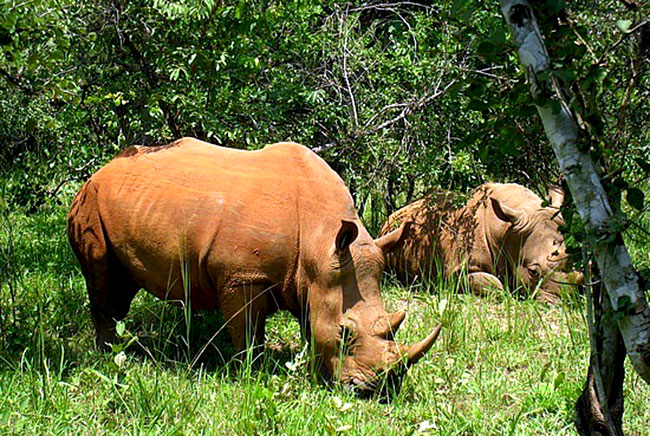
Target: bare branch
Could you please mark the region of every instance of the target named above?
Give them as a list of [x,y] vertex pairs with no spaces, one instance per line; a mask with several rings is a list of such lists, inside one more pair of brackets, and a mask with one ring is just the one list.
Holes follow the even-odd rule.
[[405,1],[403,2],[377,3],[368,3],[352,9],[350,9],[351,12],[355,12],[368,10],[372,9],[379,10],[389,10],[397,8],[404,8],[410,6],[422,8],[426,10],[432,9],[430,5],[423,4],[414,2]]
[[[344,33],[343,50],[343,72],[348,92],[351,102],[353,114],[355,125],[358,129],[359,124],[356,103],[350,82],[347,68],[348,46],[347,48],[348,38],[348,30],[346,27],[343,31],[344,24],[343,17],[340,17],[340,23],[341,29]],[[347,9],[345,15],[347,18]]]
[[402,104],[396,107],[405,106],[399,115],[378,125],[367,130],[363,134],[364,136],[388,127],[405,118],[416,111],[427,106],[434,100],[447,91],[456,81],[456,79],[452,79],[441,91],[439,88],[441,80],[437,82],[436,86],[432,94],[421,98],[410,103]]

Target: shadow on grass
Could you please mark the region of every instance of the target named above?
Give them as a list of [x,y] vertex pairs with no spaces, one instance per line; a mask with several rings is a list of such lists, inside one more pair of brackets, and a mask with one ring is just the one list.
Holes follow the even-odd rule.
[[[284,343],[275,338],[269,338],[268,327],[266,344],[242,351],[236,351],[233,346],[221,312],[217,310],[209,312],[195,311],[190,315],[190,329],[186,325],[186,318],[183,309],[161,301],[141,290],[128,317],[124,322],[125,330],[113,352],[107,354],[114,354],[124,348],[125,353],[143,361],[150,361],[161,367],[168,369],[179,368],[216,372],[226,369],[235,376],[240,368],[249,364],[256,370],[274,374],[284,371],[287,363],[294,360],[299,350],[295,343]],[[283,326],[284,331],[289,327]],[[298,332],[291,332],[296,336]]]
[[[0,222],[0,259],[5,266],[0,272],[0,370],[18,371],[27,369],[46,372],[55,367],[63,378],[74,368],[94,365],[98,360],[94,337],[95,333],[90,314],[84,280],[68,242],[65,229],[67,206],[43,205],[35,214],[3,207]],[[235,353],[227,329],[222,328],[224,321],[219,311],[191,313],[189,329],[182,309],[160,301],[140,290],[124,324],[128,333],[122,341],[137,338],[125,350],[129,355],[167,367],[187,367],[194,360],[193,367],[216,371],[245,360],[241,354]],[[295,350],[290,347],[280,347],[276,345],[264,349],[261,369],[275,371],[295,356]],[[109,353],[103,359],[110,360],[115,353]]]
[[128,316],[124,321],[125,328],[122,336],[116,343],[116,349],[102,354],[95,348],[95,332],[92,323],[86,295],[81,278],[77,276],[74,287],[65,286],[57,292],[46,296],[44,283],[27,283],[27,292],[34,296],[35,307],[28,313],[17,312],[19,319],[15,326],[5,329],[5,339],[0,350],[0,371],[5,370],[12,372],[31,371],[44,375],[56,370],[56,378],[63,380],[78,368],[91,368],[111,363],[122,348],[129,360],[153,363],[156,367],[167,370],[186,370],[225,374],[235,379],[245,370],[252,369],[267,375],[279,374],[287,371],[287,363],[295,360],[298,350],[294,344],[287,344],[273,338],[262,350],[258,349],[252,354],[235,351],[220,312],[195,312],[190,316],[191,323],[188,337],[183,309],[161,301],[143,291],[139,293]]

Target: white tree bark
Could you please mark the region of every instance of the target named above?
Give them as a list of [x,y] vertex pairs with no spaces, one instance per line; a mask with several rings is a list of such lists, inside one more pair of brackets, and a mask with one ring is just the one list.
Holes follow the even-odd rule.
[[[557,81],[550,75],[550,60],[531,8],[526,0],[500,0],[502,12],[512,32],[521,63],[526,70],[532,93],[547,136],[551,143],[579,214],[588,233],[596,238],[597,242],[592,246],[612,307],[618,311],[624,311],[625,315],[617,322],[634,370],[650,385],[650,311],[643,291],[639,285],[639,278],[632,264],[614,215],[589,155],[578,150],[579,129],[563,97]],[[549,79],[541,80],[540,73],[548,74]]]

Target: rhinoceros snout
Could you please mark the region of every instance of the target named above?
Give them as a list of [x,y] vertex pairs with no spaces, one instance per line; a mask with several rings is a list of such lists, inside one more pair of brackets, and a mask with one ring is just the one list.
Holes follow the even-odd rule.
[[399,394],[402,385],[402,381],[407,369],[406,365],[400,365],[399,367],[395,367],[367,379],[362,379],[357,377],[353,377],[343,383],[344,389],[360,398],[366,399],[376,397],[381,401],[385,401]]
[[366,399],[372,397],[375,391],[374,387],[372,383],[368,381],[364,381],[356,377],[351,379],[347,382],[344,382],[343,387],[345,391],[352,393],[357,396],[361,398]]

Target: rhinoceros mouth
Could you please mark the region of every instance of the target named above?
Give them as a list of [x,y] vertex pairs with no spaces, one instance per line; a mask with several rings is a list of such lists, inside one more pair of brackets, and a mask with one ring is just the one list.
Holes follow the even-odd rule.
[[407,369],[407,365],[396,365],[389,369],[381,371],[371,376],[367,376],[362,378],[358,376],[353,376],[341,380],[343,386],[346,391],[353,393],[357,396],[365,399],[378,396],[380,400],[386,400],[396,395],[400,392],[402,381]]

